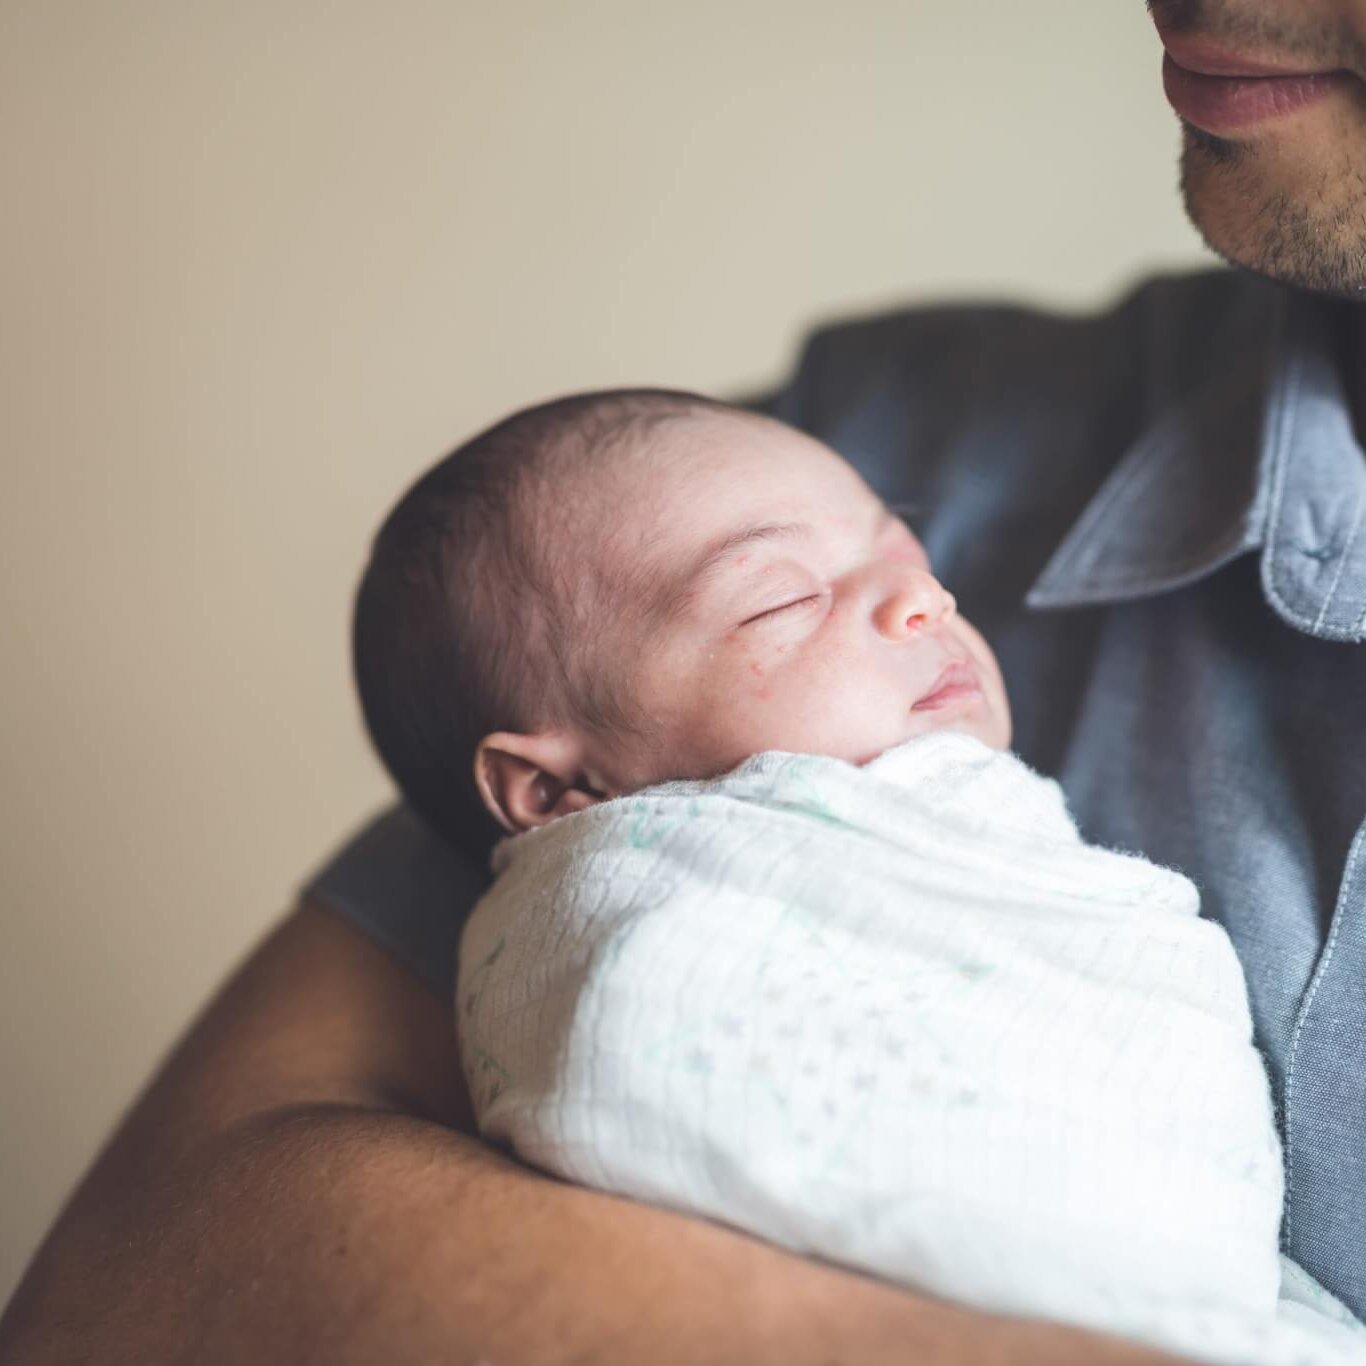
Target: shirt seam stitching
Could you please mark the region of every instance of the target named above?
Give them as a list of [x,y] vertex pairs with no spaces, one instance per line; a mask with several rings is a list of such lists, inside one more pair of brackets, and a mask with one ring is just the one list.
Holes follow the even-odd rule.
[[1347,540],[1340,553],[1336,572],[1320,611],[1314,621],[1313,628],[1316,632],[1322,629],[1341,582],[1362,524],[1363,511],[1366,511],[1366,500],[1359,496],[1357,500],[1353,521]]
[[1294,1187],[1295,1142],[1292,1110],[1300,1039],[1323,979],[1332,960],[1360,866],[1362,850],[1366,842],[1366,822],[1356,832],[1349,852],[1347,873],[1336,905],[1328,939],[1298,1014],[1292,1037],[1287,1065],[1284,1108],[1286,1141],[1285,1148],[1286,1184],[1283,1214],[1285,1247],[1290,1249],[1294,1224],[1292,1202]]
[[[1091,574],[1084,589],[1074,589],[1064,597],[1056,597],[1057,590],[1044,590],[1052,603],[1065,603],[1069,601],[1094,601],[1088,594],[1113,592],[1129,589],[1156,589],[1182,587],[1191,582],[1204,571],[1216,572],[1239,554],[1257,548],[1257,539],[1249,537],[1249,526],[1245,523],[1219,539],[1213,546],[1207,545],[1197,552],[1165,564],[1145,574],[1120,571],[1108,576]],[[1168,582],[1174,577],[1182,580],[1176,583]]]

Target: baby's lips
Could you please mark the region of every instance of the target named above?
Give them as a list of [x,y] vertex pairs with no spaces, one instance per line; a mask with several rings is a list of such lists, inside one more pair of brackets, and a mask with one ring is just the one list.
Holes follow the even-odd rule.
[[955,660],[943,669],[927,691],[919,697],[913,705],[912,710],[931,709],[958,698],[981,692],[981,686],[975,669],[968,660]]

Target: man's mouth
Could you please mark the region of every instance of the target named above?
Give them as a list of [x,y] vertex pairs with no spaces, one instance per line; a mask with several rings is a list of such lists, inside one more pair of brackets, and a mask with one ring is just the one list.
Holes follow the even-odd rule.
[[912,711],[931,710],[946,706],[953,702],[981,695],[981,690],[975,670],[966,661],[953,661],[942,671],[928,690],[913,704]]
[[1163,80],[1165,92],[1176,113],[1187,122],[1212,135],[1230,134],[1258,123],[1295,112],[1333,93],[1355,78],[1343,69],[1310,66],[1244,55],[1201,38],[1170,32],[1160,32],[1164,47]]

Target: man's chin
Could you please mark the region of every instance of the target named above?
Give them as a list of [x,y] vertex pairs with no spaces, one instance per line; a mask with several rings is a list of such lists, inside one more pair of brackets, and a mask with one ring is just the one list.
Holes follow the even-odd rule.
[[1366,174],[1315,167],[1291,146],[1260,142],[1247,144],[1214,137],[1186,125],[1180,182],[1188,216],[1211,250],[1231,264],[1293,287],[1346,298],[1366,297]]

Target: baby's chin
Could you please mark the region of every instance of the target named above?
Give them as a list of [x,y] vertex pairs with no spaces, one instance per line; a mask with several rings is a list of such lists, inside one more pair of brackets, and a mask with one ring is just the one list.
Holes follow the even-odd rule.
[[992,748],[1003,751],[1009,748],[1012,737],[1010,719],[991,707],[983,699],[968,699],[929,711],[912,713],[912,725],[896,744],[922,735],[943,731],[956,732],[970,735]]
[[831,744],[829,737],[805,739],[795,734],[782,742],[733,752],[719,763],[716,755],[673,755],[666,772],[657,761],[651,771],[622,791],[621,795],[655,783],[682,780],[710,780],[722,776],[764,749],[796,753],[829,755],[861,767],[891,749],[924,735],[941,732],[955,732],[970,735],[998,752],[1008,750],[1012,738],[1010,718],[984,699],[966,699],[927,712],[911,714],[911,725],[889,726],[884,738],[864,745]]
[[1003,752],[1009,749],[1009,736],[1002,736],[996,727],[972,724],[964,722],[947,722],[925,730],[917,731],[913,739],[925,735],[942,733],[959,734],[970,736],[992,749]]

